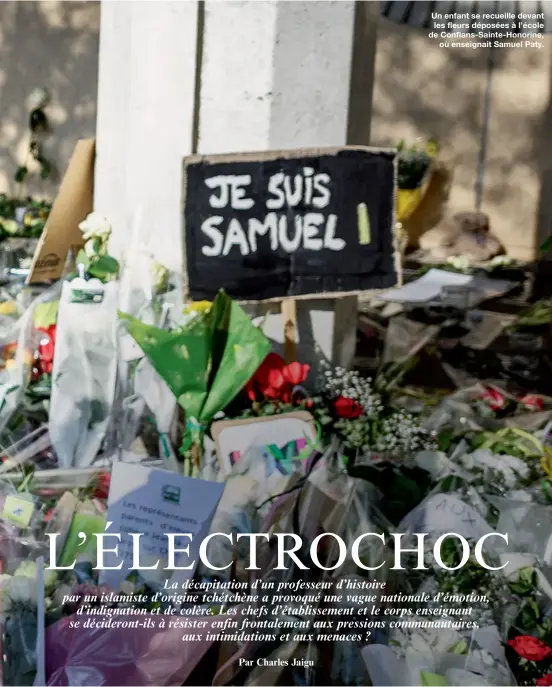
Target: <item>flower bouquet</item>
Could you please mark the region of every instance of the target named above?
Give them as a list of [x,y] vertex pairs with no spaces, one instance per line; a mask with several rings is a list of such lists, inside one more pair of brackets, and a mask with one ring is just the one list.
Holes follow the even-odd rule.
[[397,219],[402,222],[409,218],[419,206],[429,186],[431,179],[433,162],[438,150],[436,141],[429,141],[424,149],[418,143],[407,149],[404,141],[400,141],[398,148],[399,153],[398,160]]
[[200,466],[204,431],[215,415],[225,408],[250,378],[268,352],[269,342],[259,329],[255,327],[240,306],[221,291],[209,310],[182,327],[173,331],[167,331],[144,323],[122,312],[120,317],[128,323],[129,331],[160,376],[169,387],[186,414],[186,427],[181,452],[186,458],[188,471],[196,474]]
[[[53,445],[62,467],[91,466],[99,451],[111,421],[117,373],[117,333],[118,284],[114,280],[118,272],[118,262],[107,254],[107,242],[112,228],[107,221],[93,213],[80,225],[85,241],[84,247],[76,257],[80,275],[64,282],[60,301],[55,344],[56,354],[53,361],[49,427]],[[77,377],[82,381],[75,385]]]

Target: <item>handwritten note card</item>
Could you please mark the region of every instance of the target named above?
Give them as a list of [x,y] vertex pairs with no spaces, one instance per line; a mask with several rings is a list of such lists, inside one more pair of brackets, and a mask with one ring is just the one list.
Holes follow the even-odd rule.
[[207,533],[224,489],[224,484],[183,477],[172,472],[117,462],[113,467],[108,502],[107,522],[113,522],[107,532],[122,533],[118,556],[113,553],[105,555],[106,566],[115,567],[124,559],[122,570],[105,570],[101,577],[101,582],[116,590],[130,573],[133,555],[133,543],[130,533],[141,533],[140,544],[140,567],[153,566],[159,560],[159,566],[154,570],[141,570],[140,575],[151,584],[163,584],[164,580],[183,581],[193,575],[193,569],[177,571],[164,570],[168,561],[168,544],[167,533],[188,533],[192,535],[191,543],[188,538],[176,538],[175,549],[184,549],[189,545],[190,555],[178,552],[175,556],[176,566],[187,566],[198,560],[199,545]]
[[493,531],[489,525],[475,509],[453,494],[446,493],[432,495],[407,515],[399,525],[399,531],[409,531],[413,533],[427,533],[437,536],[449,532],[453,532],[461,535],[467,539],[478,539]]

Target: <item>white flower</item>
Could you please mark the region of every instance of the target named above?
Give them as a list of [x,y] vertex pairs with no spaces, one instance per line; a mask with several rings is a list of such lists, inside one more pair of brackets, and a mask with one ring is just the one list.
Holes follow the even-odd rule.
[[514,262],[513,258],[507,255],[501,255],[493,257],[489,265],[493,267],[497,266],[501,266],[510,265]]
[[48,103],[50,99],[48,92],[43,88],[34,88],[27,98],[26,104],[29,111],[32,112],[37,109],[41,109],[45,107]]
[[37,578],[37,566],[36,562],[32,561],[23,561],[19,566],[14,573],[13,577],[27,577],[36,580]]
[[93,241],[87,241],[84,246],[84,248],[85,254],[89,257],[87,258],[92,258],[97,255]]
[[0,600],[2,611],[8,613],[17,606],[22,604],[36,606],[38,601],[38,593],[36,580],[26,576],[17,576],[1,575],[2,579],[0,583],[0,591],[1,595]]
[[452,256],[447,259],[447,264],[449,264],[456,269],[462,271],[466,271],[470,269],[470,261],[468,257],[464,256]]
[[[13,576],[18,578],[23,577],[33,580],[35,584],[37,584],[38,576],[38,571],[36,561],[23,561],[15,571]],[[57,583],[57,574],[54,570],[50,570],[43,568],[44,585],[46,589],[50,589]]]
[[520,479],[526,479],[529,475],[529,469],[524,461],[514,456],[493,454],[489,449],[477,449],[470,454],[468,453],[463,455],[458,459],[464,468],[482,473],[485,479],[491,481],[498,479],[502,481],[504,485],[510,488],[514,488]]
[[79,228],[83,233],[83,237],[85,241],[94,238],[98,238],[105,242],[110,237],[112,229],[110,223],[104,216],[97,212],[92,212],[79,224]]

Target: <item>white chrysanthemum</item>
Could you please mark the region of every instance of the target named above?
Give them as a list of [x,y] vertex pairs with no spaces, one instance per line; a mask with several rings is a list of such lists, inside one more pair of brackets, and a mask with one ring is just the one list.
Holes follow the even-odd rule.
[[465,454],[458,458],[463,467],[471,471],[482,473],[485,479],[490,480],[500,479],[507,488],[514,488],[520,479],[525,479],[529,476],[530,472],[529,468],[524,461],[514,456],[494,454],[487,449],[478,449],[470,453]]
[[79,228],[83,233],[83,237],[85,241],[95,238],[98,238],[105,242],[111,236],[112,228],[109,222],[104,216],[97,212],[92,212],[79,224]]

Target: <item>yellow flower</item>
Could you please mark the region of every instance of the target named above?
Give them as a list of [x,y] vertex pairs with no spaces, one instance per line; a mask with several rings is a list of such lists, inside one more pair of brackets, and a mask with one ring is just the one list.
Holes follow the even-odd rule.
[[205,313],[209,311],[211,307],[212,303],[208,301],[200,301],[194,302],[189,303],[184,306],[183,311],[185,314],[196,313]]
[[15,303],[11,301],[7,301],[0,304],[0,315],[11,315],[17,313],[17,308]]
[[541,458],[541,465],[543,469],[549,477],[552,477],[552,451],[549,447],[545,447],[544,454]]

